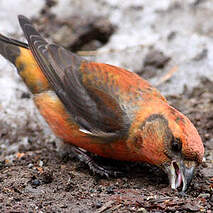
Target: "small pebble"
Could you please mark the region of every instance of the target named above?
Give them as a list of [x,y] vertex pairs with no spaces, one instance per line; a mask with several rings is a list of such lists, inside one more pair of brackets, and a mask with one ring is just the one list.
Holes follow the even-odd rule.
[[39,161],[39,166],[42,167],[43,167],[44,164],[42,160]]
[[200,193],[198,197],[205,198],[209,198],[210,196],[210,194],[208,193],[202,193],[201,195]]
[[107,187],[106,191],[108,195],[109,194],[114,194],[113,188],[114,187],[111,186]]
[[138,212],[147,213],[146,209],[144,208],[140,208],[136,211]]
[[32,168],[34,166],[31,162],[29,165],[28,163],[28,168]]
[[101,201],[97,201],[95,204],[96,209],[97,208],[101,208],[103,204],[102,203]]
[[41,184],[40,180],[36,179],[33,179],[35,180],[32,180],[31,184],[36,187],[40,185],[41,185]]

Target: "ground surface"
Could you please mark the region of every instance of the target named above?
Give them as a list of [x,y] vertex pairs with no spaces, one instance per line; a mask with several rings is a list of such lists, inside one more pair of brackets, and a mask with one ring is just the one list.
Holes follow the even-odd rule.
[[[189,189],[184,196],[170,190],[166,175],[161,171],[148,165],[134,165],[121,162],[115,162],[122,168],[126,167],[130,170],[122,177],[105,179],[91,173],[85,165],[72,158],[60,155],[57,146],[57,140],[39,115],[32,102],[31,95],[16,75],[13,67],[8,66],[6,62],[2,60],[0,66],[0,212],[138,212],[210,212],[213,208],[213,94],[211,51],[211,24],[201,22],[211,18],[213,5],[208,1],[185,1],[184,5],[177,1],[172,4],[165,0],[160,4],[148,4],[152,1],[144,1],[144,5],[140,5],[139,1],[133,5],[125,3],[121,5],[110,0],[92,1],[91,5],[86,7],[84,1],[63,1],[59,4],[54,5],[52,1],[46,1],[45,6],[39,1],[41,9],[25,4],[29,9],[25,12],[29,15],[34,16],[33,21],[41,32],[51,40],[61,44],[74,51],[94,50],[101,48],[99,52],[90,52],[94,59],[130,68],[151,81],[166,95],[170,103],[189,117],[197,128],[203,140],[205,147],[205,161],[198,169]],[[0,4],[4,11],[0,16],[7,26],[14,20],[12,16],[8,22],[6,10],[11,7],[3,0]],[[21,34],[14,31],[11,26],[1,30],[18,38]],[[148,46],[144,49],[138,48],[136,44],[144,44]],[[97,13],[91,13],[91,7],[96,8]],[[17,7],[16,13],[25,13]],[[73,15],[66,14],[69,7]],[[133,33],[130,40],[127,31]],[[137,29],[131,30],[132,22]],[[81,14],[75,12],[81,8]],[[137,55],[137,60],[132,56]],[[174,74],[168,71],[173,70]],[[25,0],[20,0],[23,4]],[[128,18],[124,15],[128,13]],[[161,21],[157,20],[161,16]]]

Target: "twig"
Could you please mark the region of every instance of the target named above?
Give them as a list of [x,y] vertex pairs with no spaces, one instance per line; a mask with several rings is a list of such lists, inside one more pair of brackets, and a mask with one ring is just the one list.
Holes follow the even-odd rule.
[[81,56],[93,56],[112,53],[117,53],[122,52],[128,50],[134,49],[135,48],[139,48],[137,47],[142,48],[148,47],[151,45],[147,45],[139,44],[141,45],[129,46],[122,48],[118,49],[114,49],[102,50],[86,51],[78,51],[77,54],[79,54]]
[[113,201],[109,201],[103,205],[100,209],[99,209],[94,213],[101,213],[105,211],[106,210],[111,207],[111,205],[115,202]]
[[156,82],[155,86],[158,86],[167,81],[172,77],[174,73],[178,71],[178,67],[176,66],[173,67],[173,68],[168,71],[165,75],[161,77],[157,83]]

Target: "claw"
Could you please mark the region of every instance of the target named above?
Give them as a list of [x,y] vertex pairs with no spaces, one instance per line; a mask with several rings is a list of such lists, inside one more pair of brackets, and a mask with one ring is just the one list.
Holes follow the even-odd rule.
[[72,146],[71,148],[71,152],[82,162],[88,165],[90,170],[94,173],[100,175],[100,176],[104,176],[108,178],[111,176],[117,177],[118,176],[122,175],[123,173],[122,171],[116,170],[113,168],[107,168],[103,165],[101,165],[95,161],[94,157],[89,154],[91,153],[89,153],[83,149],[80,148],[75,146]]

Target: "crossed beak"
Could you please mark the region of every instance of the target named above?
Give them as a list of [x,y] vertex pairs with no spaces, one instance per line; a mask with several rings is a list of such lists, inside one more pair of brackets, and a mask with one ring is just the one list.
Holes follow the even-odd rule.
[[170,183],[172,189],[179,189],[183,192],[187,190],[188,186],[189,186],[194,174],[194,170],[196,166],[196,162],[194,161],[188,161],[184,160],[184,162],[181,158],[181,160],[173,160],[170,165],[166,167],[166,171],[168,175]]

